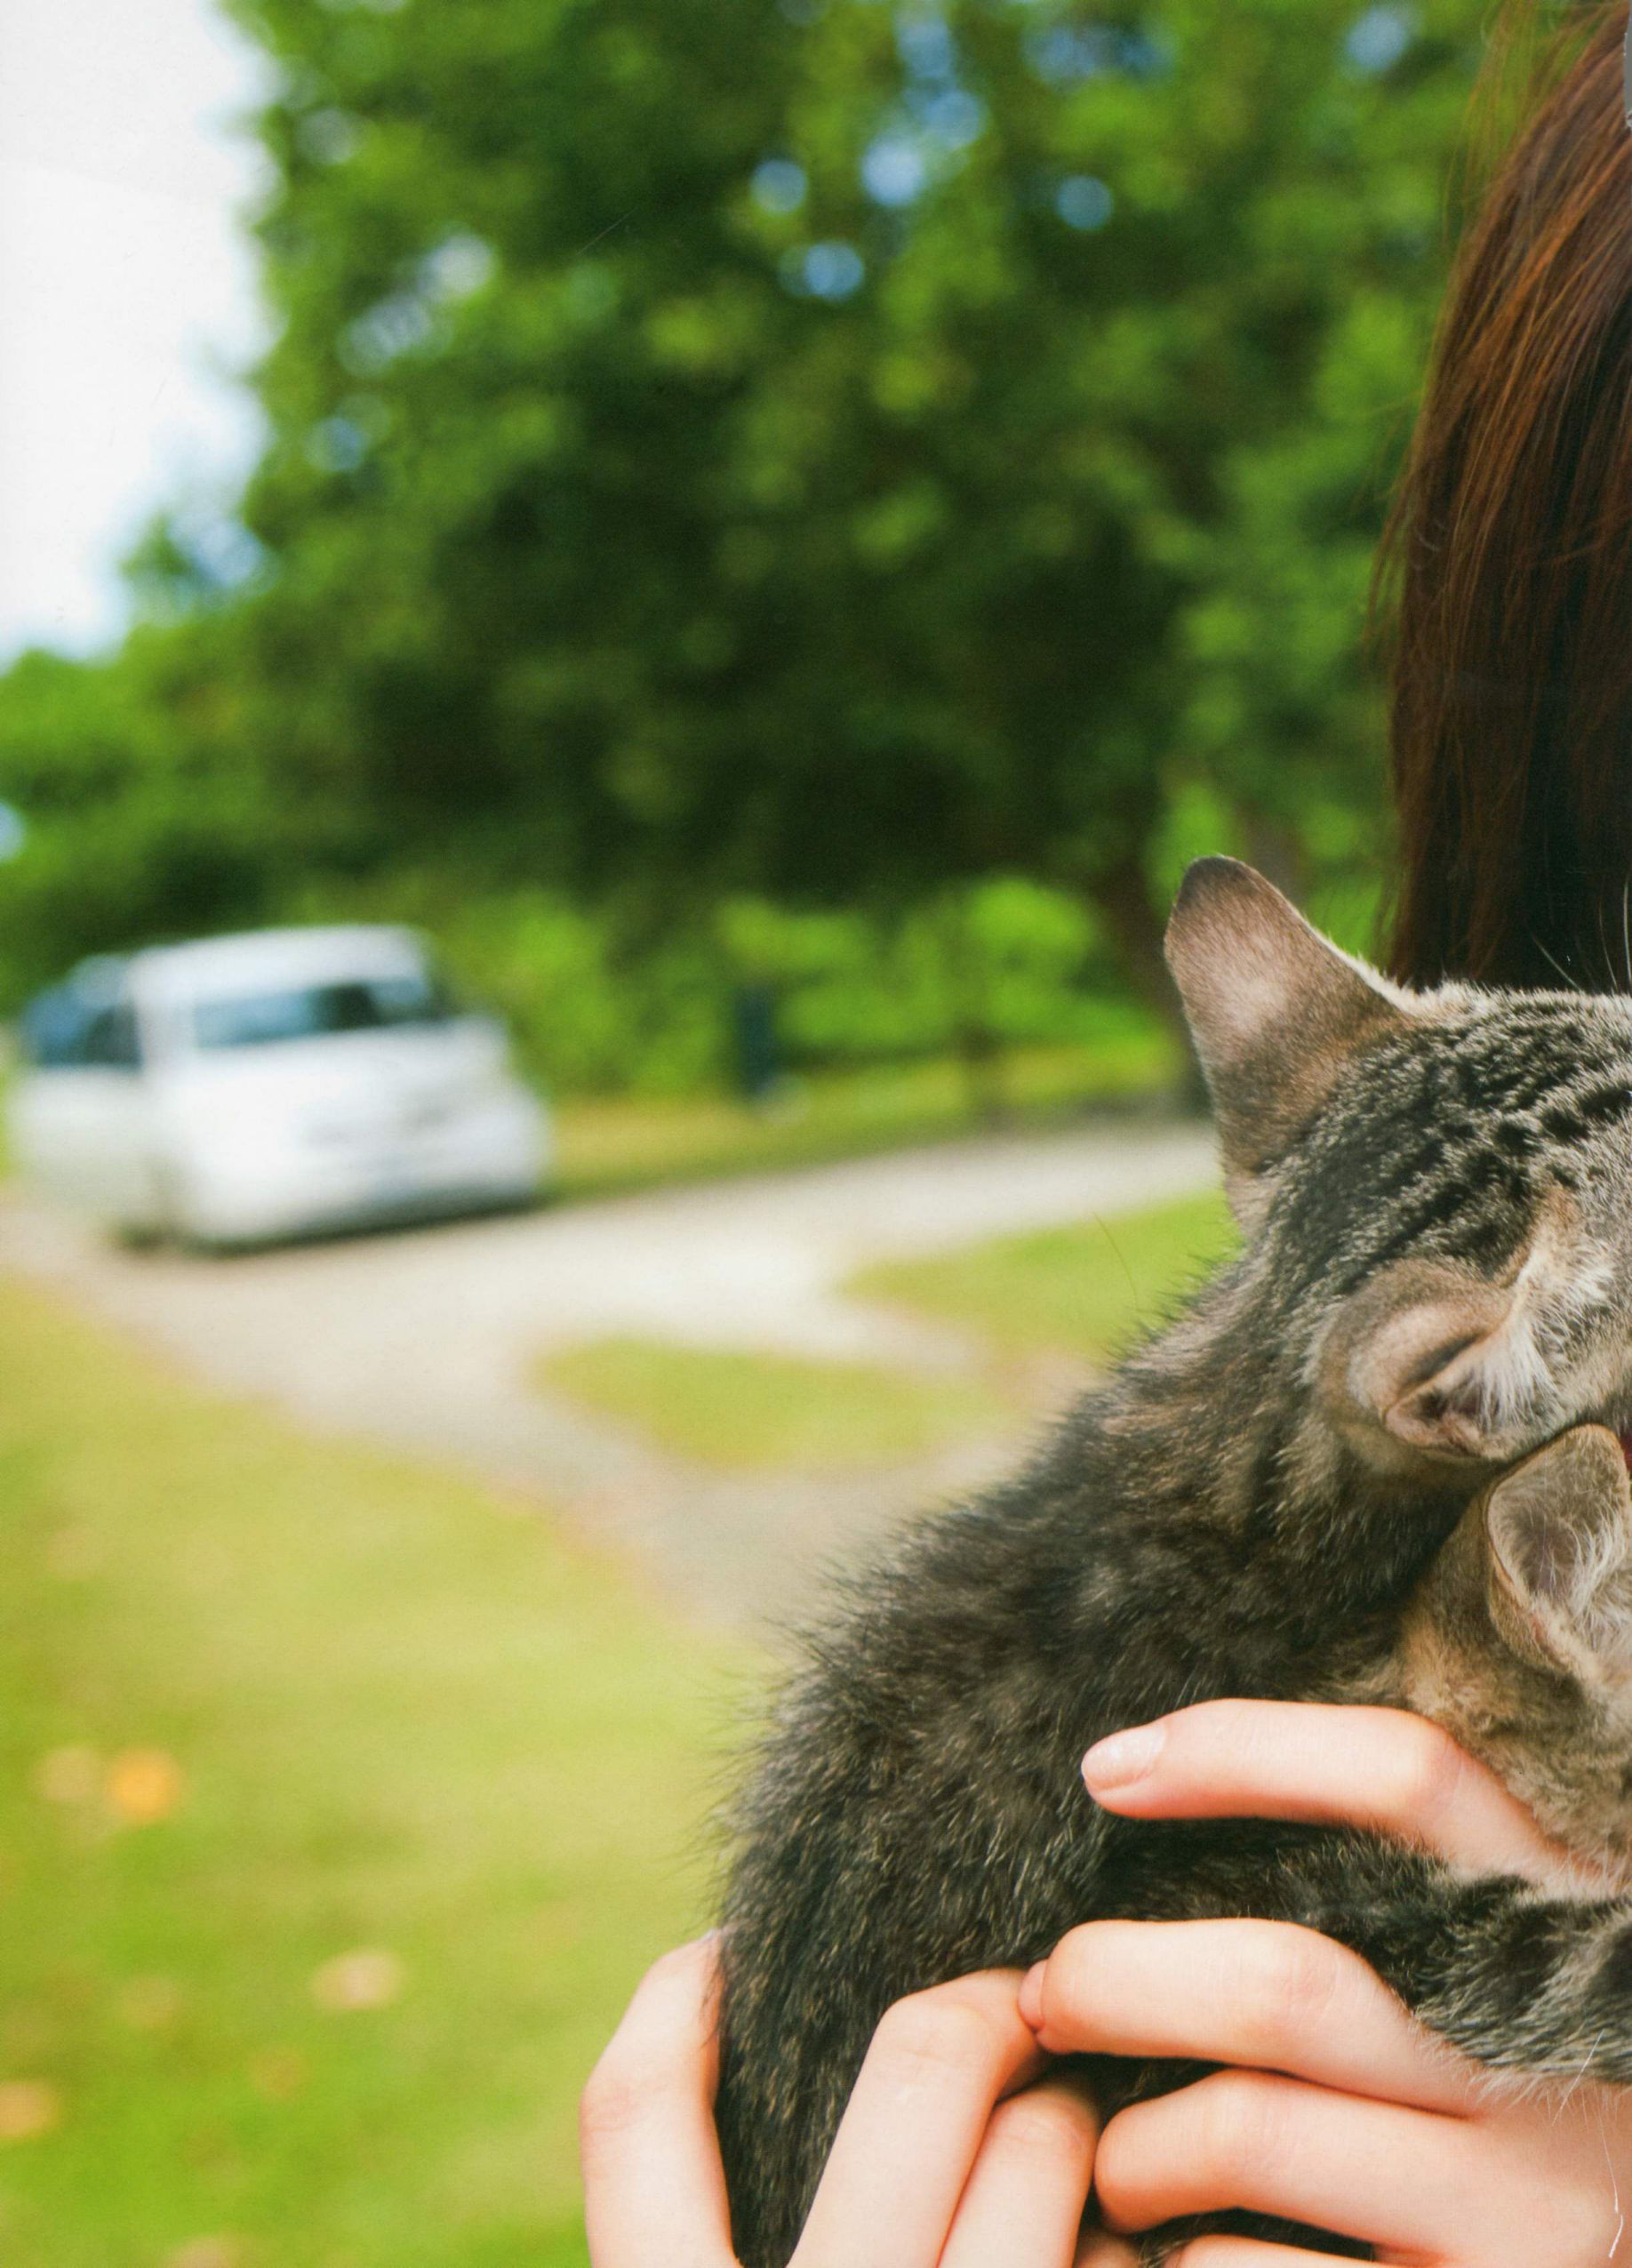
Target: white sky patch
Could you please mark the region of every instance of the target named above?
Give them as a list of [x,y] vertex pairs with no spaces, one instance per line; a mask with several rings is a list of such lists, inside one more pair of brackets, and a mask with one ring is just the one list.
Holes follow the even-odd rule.
[[265,64],[207,0],[0,0],[0,661],[31,642],[84,651],[116,638],[125,618],[116,565],[161,504],[230,493],[257,453],[260,426],[252,399],[229,375],[252,359],[264,333],[253,252],[239,217],[263,182],[262,161],[239,120],[266,87]]

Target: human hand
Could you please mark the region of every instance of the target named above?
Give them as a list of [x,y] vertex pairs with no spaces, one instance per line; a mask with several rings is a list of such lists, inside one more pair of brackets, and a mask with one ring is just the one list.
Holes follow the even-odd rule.
[[[1006,1971],[968,1977],[900,2001],[882,2019],[852,2096],[795,2259],[794,2268],[1120,2268],[1132,2256],[1107,2238],[1079,2239],[1092,2166],[1096,2121],[1084,2094],[1063,2079],[1035,2084],[1045,2061],[1018,2008],[1019,1974]],[[594,2268],[732,2268],[729,2211],[712,2111],[717,2076],[716,1958],[710,1939],[665,1957],[647,1975],[584,2091],[581,2128],[589,2248]]]
[[[1095,1923],[1072,1932],[1022,1987],[1022,2008],[1047,2050],[1193,2058],[1229,2067],[1112,2119],[1100,2141],[1094,2185],[1111,2229],[1138,2232],[1187,2215],[1242,2208],[1331,2230],[1371,2244],[1380,2260],[1434,2268],[1598,2268],[1618,2257],[1632,2191],[1632,2096],[1588,2087],[1522,2098],[1429,2037],[1357,1956],[1305,1929],[1245,1919],[1177,1924]],[[1580,1877],[1492,1775],[1426,1721],[1400,1711],[1255,1703],[1206,1703],[1091,1751],[1084,1776],[1105,1807],[1145,1818],[1252,1815],[1356,1823],[1418,1843],[1468,1871],[1501,1870],[1555,1882]],[[1314,2268],[1324,2256],[1249,2240],[1208,2236],[1184,2248],[1182,2268]]]

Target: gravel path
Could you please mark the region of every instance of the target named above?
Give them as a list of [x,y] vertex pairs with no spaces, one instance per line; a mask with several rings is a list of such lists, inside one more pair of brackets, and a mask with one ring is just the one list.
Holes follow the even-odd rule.
[[988,1138],[817,1169],[218,1261],[122,1252],[27,1193],[0,1201],[0,1267],[49,1282],[220,1386],[268,1399],[312,1424],[456,1460],[552,1503],[588,1535],[636,1559],[705,1614],[753,1626],[799,1605],[819,1565],[916,1505],[982,1482],[1013,1455],[1013,1441],[987,1443],[924,1465],[846,1480],[730,1477],[682,1464],[539,1390],[529,1374],[542,1350],[621,1332],[698,1344],[953,1366],[968,1358],[955,1335],[847,1298],[844,1281],[868,1260],[929,1254],[1001,1234],[1125,1210],[1204,1186],[1214,1175],[1212,1140],[1203,1128],[1133,1123],[1063,1134]]

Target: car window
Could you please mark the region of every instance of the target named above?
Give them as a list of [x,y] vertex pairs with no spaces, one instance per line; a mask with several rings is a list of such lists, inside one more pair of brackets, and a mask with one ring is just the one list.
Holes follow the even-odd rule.
[[141,1066],[140,1038],[133,1009],[128,1002],[95,1001],[67,985],[41,995],[28,1004],[20,1019],[20,1033],[26,1058],[41,1069],[94,1068],[134,1070]]
[[84,1030],[79,1060],[87,1067],[131,1070],[140,1069],[141,1055],[135,1014],[130,1003],[116,1003],[99,1009],[91,1018]]
[[440,1023],[454,1012],[441,987],[427,974],[408,973],[233,996],[198,1003],[192,1011],[192,1037],[197,1048],[212,1051],[248,1048],[335,1035]]
[[68,988],[60,987],[36,996],[20,1012],[19,1031],[21,1046],[26,1059],[41,1069],[64,1068],[82,1063],[85,1032],[95,1014],[94,1006]]

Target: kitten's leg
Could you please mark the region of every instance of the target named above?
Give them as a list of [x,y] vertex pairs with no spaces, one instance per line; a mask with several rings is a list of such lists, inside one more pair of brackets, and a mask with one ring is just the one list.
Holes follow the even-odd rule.
[[1507,1877],[1467,1883],[1425,1867],[1420,1882],[1404,1882],[1345,1927],[1327,1927],[1363,1955],[1421,2021],[1461,2052],[1487,2066],[1568,2080],[1586,2077],[1615,2085],[1632,2085],[1632,1904],[1621,1900],[1574,1901],[1540,1894],[1532,1884]]
[[1420,2021],[1461,2052],[1485,2065],[1538,2076],[1632,2085],[1632,1900],[1571,1899],[1547,1893],[1517,1878],[1460,1879],[1441,1863],[1375,1838],[1346,1831],[1261,1829],[1262,1863],[1247,1871],[1239,1841],[1228,1861],[1200,1850],[1177,1888],[1148,1880],[1142,1903],[1123,1911],[1148,1919],[1193,1919],[1231,1914],[1287,1921],[1316,1929],[1360,1954]]
[[[1572,2083],[1586,2077],[1612,2085],[1632,2085],[1632,1900],[1572,1900],[1545,1894],[1520,1878],[1459,1879],[1440,1863],[1380,1839],[1351,1832],[1236,1823],[1230,1849],[1193,1847],[1188,1865],[1175,1867],[1171,1830],[1156,1831],[1165,1850],[1124,1855],[1116,1901],[1127,1919],[1178,1920],[1247,1916],[1309,1927],[1356,1951],[1428,2027],[1469,2057],[1489,2067]],[[1158,2268],[1198,2235],[1239,2233],[1342,2256],[1372,2257],[1369,2248],[1244,2213],[1205,2215],[1150,2232],[1140,2247],[1141,2268]],[[1204,2066],[1149,2065],[1109,2088],[1110,2104],[1185,2085]],[[1141,1884],[1140,1858],[1155,1862]]]

